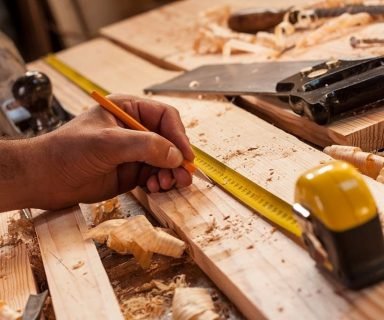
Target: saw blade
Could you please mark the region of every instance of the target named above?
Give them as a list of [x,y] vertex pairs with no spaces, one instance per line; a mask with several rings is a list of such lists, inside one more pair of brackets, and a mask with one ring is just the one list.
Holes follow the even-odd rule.
[[207,93],[227,95],[282,95],[276,92],[276,85],[279,81],[288,77],[304,69],[320,63],[322,61],[280,61],[278,62],[270,62],[250,63],[244,64],[240,63],[234,64],[218,64],[202,66],[187,72],[163,83],[154,85],[144,90],[147,93]]

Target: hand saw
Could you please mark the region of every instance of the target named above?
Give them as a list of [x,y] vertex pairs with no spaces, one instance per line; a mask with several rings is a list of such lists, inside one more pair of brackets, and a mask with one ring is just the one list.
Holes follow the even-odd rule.
[[185,93],[220,94],[232,96],[245,95],[260,95],[275,96],[288,103],[294,112],[307,117],[320,125],[326,124],[335,119],[373,106],[378,102],[384,99],[384,92],[381,84],[384,78],[384,57],[377,57],[360,60],[335,60],[322,62],[316,61],[295,61],[273,62],[242,64],[224,64],[208,65],[197,68],[161,84],[154,85],[143,90],[147,93]]

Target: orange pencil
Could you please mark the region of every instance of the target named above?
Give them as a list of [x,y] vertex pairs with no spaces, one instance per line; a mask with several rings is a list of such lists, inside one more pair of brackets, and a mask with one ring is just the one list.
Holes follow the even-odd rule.
[[[143,131],[149,131],[148,129],[131,116],[125,112],[114,103],[112,101],[95,91],[91,92],[91,97],[96,101],[104,108],[125,124],[131,128],[136,130]],[[185,169],[192,174],[198,175],[203,178],[207,180],[212,181],[208,177],[197,168],[194,163],[184,159],[181,166]]]

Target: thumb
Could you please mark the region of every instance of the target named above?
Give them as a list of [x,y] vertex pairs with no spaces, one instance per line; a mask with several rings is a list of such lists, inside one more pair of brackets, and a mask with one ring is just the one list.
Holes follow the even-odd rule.
[[170,141],[154,132],[145,132],[132,130],[121,128],[103,129],[103,135],[108,137],[103,137],[105,151],[101,150],[103,154],[107,153],[108,159],[117,165],[117,164],[133,162],[144,162],[150,165],[162,168],[176,168],[180,166],[184,158],[180,150]]

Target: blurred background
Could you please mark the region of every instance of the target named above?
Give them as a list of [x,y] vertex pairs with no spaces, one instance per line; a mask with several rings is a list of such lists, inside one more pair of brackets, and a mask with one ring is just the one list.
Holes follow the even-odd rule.
[[104,26],[123,19],[163,5],[173,0],[55,0],[0,0],[0,30],[9,36],[15,43],[26,62],[34,60],[50,52],[54,52],[74,45],[96,36],[99,29]]

